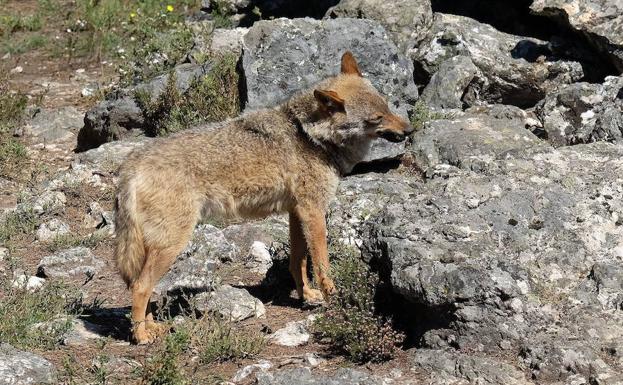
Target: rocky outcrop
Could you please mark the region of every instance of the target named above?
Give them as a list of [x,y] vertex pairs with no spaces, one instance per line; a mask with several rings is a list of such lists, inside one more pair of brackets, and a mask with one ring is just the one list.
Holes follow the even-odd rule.
[[[157,98],[165,87],[169,74],[164,74],[149,81],[128,89],[122,89],[110,95],[104,100],[87,112],[84,118],[84,125],[79,131],[77,141],[77,151],[83,151],[97,147],[104,143],[123,138],[131,135],[130,131],[143,128],[144,121],[143,112],[134,98],[137,91],[149,94],[153,99]],[[176,78],[176,88],[182,93],[189,88],[193,80],[207,74],[211,67],[210,62],[202,65],[192,64],[184,64],[177,66],[174,70]]]
[[582,66],[576,62],[564,60],[552,54],[545,41],[503,33],[490,26],[466,17],[436,13],[431,30],[427,38],[411,50],[410,57],[414,60],[416,81],[423,86],[440,69],[445,61],[457,55],[468,56],[479,70],[462,97],[462,101],[469,106],[490,103],[498,103],[515,105],[521,107],[533,106],[548,93],[562,84],[568,84],[583,78]]
[[594,47],[603,52],[606,58],[609,58],[613,65],[618,69],[619,73],[623,72],[623,3],[618,0],[535,0],[530,7],[533,12],[550,17],[562,25],[567,25],[582,33]]
[[619,142],[623,141],[623,77],[608,77],[603,84],[576,83],[569,85],[547,95],[545,99],[536,106],[536,114],[542,122],[542,127],[537,128],[535,132],[540,133],[551,143],[556,146],[569,145],[605,140]]
[[441,167],[452,166],[468,170],[483,171],[499,165],[493,161],[504,159],[509,157],[526,159],[538,152],[548,151],[550,147],[525,128],[521,120],[517,118],[497,117],[488,114],[466,114],[451,120],[438,120],[430,122],[426,125],[426,129],[413,135],[410,152],[419,168],[430,173],[439,172],[437,166]]
[[429,0],[403,0],[390,2],[379,0],[341,0],[338,4],[328,10],[325,18],[334,18],[338,17],[359,18],[369,19],[377,21],[388,31],[396,45],[404,52],[409,48],[413,46],[423,39],[427,33],[432,23],[432,14],[431,5]]
[[261,372],[257,374],[257,385],[330,385],[336,384],[345,385],[380,385],[384,383],[383,379],[354,369],[344,368],[338,370],[332,374],[319,374],[313,373],[307,368],[297,368],[293,369],[282,370],[273,373],[267,372]]
[[421,349],[414,349],[409,354],[415,369],[429,373],[428,383],[439,384],[460,384],[474,383],[486,385],[526,385],[535,383],[526,379],[524,373],[513,366],[490,357],[480,357],[476,355],[462,355],[452,351]]
[[52,384],[56,384],[56,371],[52,363],[41,357],[31,353],[18,350],[10,345],[2,343],[0,346],[0,383],[10,385],[25,385]]
[[[369,231],[362,233],[364,254],[392,284],[393,290],[418,310],[403,318],[412,328],[411,333],[422,336],[417,343],[422,347],[462,352],[480,351],[493,356],[515,352],[505,363],[545,383],[579,374],[588,381],[592,378],[615,378],[622,368],[616,352],[623,345],[622,290],[616,278],[623,252],[622,204],[623,147],[603,142],[554,150],[540,145],[534,140],[505,138],[510,143],[527,143],[498,153],[498,141],[488,142],[495,129],[482,137],[477,149],[491,147],[490,153],[480,157],[477,167],[473,167],[472,152],[460,151],[464,135],[450,136],[448,130],[463,132],[464,125],[447,122],[448,132],[436,133],[440,126],[427,128],[423,133],[447,140],[435,143],[435,153],[453,156],[433,156],[420,166],[428,176],[426,184],[413,177],[384,175],[366,176],[359,184],[376,193],[357,195],[354,199],[384,201],[384,205],[367,220]],[[416,360],[421,366],[430,359],[420,355]],[[476,142],[478,137],[467,135],[468,141]],[[505,370],[506,376],[517,377]],[[422,156],[428,151],[420,147]]]
[[387,31],[376,22],[369,20],[345,19],[335,19],[319,21],[307,18],[291,20],[285,19],[257,22],[244,37],[243,66],[247,91],[247,109],[273,106],[300,90],[308,88],[326,77],[339,73],[341,55],[349,49],[357,59],[363,73],[397,110],[405,113],[418,97],[412,76],[413,69],[412,65],[387,38]]

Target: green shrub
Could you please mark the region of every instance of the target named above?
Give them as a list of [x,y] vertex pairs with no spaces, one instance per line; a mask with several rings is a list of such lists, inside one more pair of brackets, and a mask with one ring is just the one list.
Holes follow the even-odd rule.
[[315,321],[312,328],[315,335],[322,340],[328,341],[333,350],[344,353],[354,362],[378,362],[390,359],[394,356],[396,350],[404,339],[404,335],[394,330],[390,321],[376,313],[374,300],[378,279],[358,256],[356,252],[347,247],[338,246],[337,252],[332,252],[332,274],[336,287],[336,292],[324,312]]
[[426,122],[434,120],[445,119],[449,117],[447,114],[439,112],[432,110],[422,101],[418,100],[414,106],[411,119],[411,123],[414,128],[417,131],[421,130]]
[[223,320],[213,317],[208,316],[199,321],[196,325],[193,338],[193,344],[198,351],[201,362],[205,364],[249,357],[254,355],[260,352],[264,345],[264,338],[260,335],[251,335],[235,328],[229,323]]
[[237,59],[232,55],[226,55],[214,59],[214,64],[209,73],[202,77],[194,80],[187,91],[181,94],[176,85],[176,76],[174,72],[170,73],[164,89],[154,101],[147,92],[137,91],[134,96],[144,115],[145,129],[147,134],[153,136],[162,136],[188,128],[199,123],[220,121],[237,115],[240,111],[238,84],[238,74],[236,70]]
[[142,375],[142,383],[153,385],[185,385],[189,383],[187,377],[181,369],[180,358],[183,352],[189,348],[190,340],[191,336],[188,330],[183,328],[165,336],[163,343],[146,362],[143,368]]

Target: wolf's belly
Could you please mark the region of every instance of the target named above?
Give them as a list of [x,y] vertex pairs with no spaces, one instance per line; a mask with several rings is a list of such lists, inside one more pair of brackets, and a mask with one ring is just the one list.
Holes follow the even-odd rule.
[[229,219],[242,218],[254,219],[261,218],[274,214],[284,213],[290,210],[293,206],[293,200],[289,194],[280,189],[262,189],[264,190],[248,191],[243,194],[237,195],[227,192],[214,192],[206,197],[203,205],[202,214],[203,217],[216,217]]

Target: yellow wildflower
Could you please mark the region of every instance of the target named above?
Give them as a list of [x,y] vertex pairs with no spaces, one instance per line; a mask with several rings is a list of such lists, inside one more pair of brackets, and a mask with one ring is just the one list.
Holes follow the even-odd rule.
[[171,5],[167,5],[166,9],[167,9],[168,12],[172,12],[174,9],[175,8]]

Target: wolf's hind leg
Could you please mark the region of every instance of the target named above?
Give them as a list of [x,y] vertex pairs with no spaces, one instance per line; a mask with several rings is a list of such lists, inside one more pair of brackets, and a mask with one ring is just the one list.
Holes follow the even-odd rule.
[[136,343],[143,344],[152,342],[166,329],[161,325],[155,323],[152,312],[148,311],[149,299],[154,287],[164,274],[167,272],[177,256],[187,244],[190,234],[188,236],[178,240],[176,244],[161,250],[150,249],[146,256],[146,260],[138,280],[132,286],[133,296],[132,318],[133,326],[133,336]]

